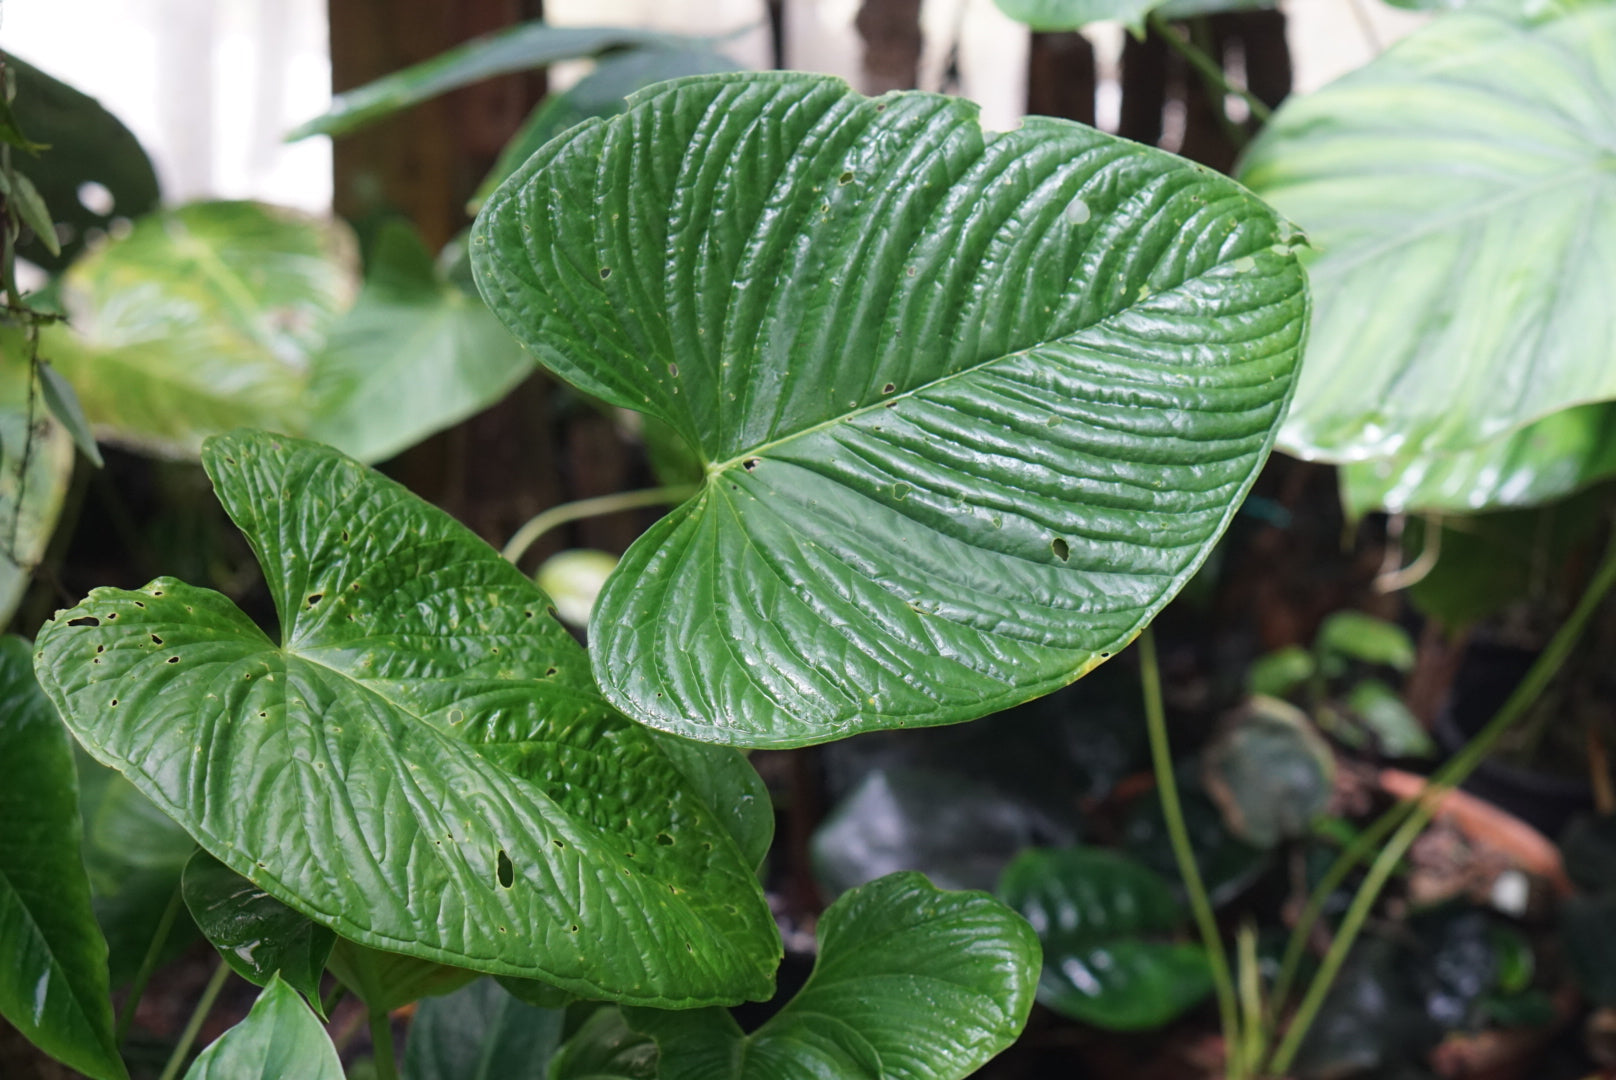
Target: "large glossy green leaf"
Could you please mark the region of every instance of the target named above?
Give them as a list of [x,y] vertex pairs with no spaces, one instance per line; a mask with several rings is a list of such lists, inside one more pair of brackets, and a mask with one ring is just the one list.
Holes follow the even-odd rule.
[[1616,6],[1570,2],[1477,6],[1437,20],[1319,93],[1290,100],[1247,154],[1241,177],[1303,227],[1321,255],[1309,268],[1318,301],[1308,359],[1280,445],[1305,456],[1344,461],[1468,451],[1573,405],[1616,398],[1616,312],[1604,284],[1616,259],[1616,222],[1604,211],[1616,193],[1616,117],[1607,106],[1616,86]]
[[107,970],[107,947],[92,912],[90,888],[81,857],[81,826],[73,755],[68,736],[32,675],[28,643],[10,636],[0,639],[0,957],[0,1016],[51,1056],[98,1080],[120,1080],[127,1075],[114,1039]]
[[354,307],[333,324],[323,350],[314,358],[310,387],[308,435],[365,461],[380,461],[495,402],[532,370],[533,361],[478,298],[441,278],[419,236],[406,224],[392,223],[384,227],[371,249],[365,284]]
[[29,398],[30,364],[21,332],[6,326],[0,329],[0,630],[8,624],[27,590],[34,568],[42,558],[56,526],[71,479],[74,460],[73,439],[62,425],[48,414],[37,388],[30,422]]
[[482,978],[451,994],[422,1002],[411,1025],[403,1069],[404,1080],[549,1080],[551,1059],[561,1039],[563,1011],[540,1009],[519,1001],[490,978]]
[[748,860],[653,736],[609,709],[593,687],[584,652],[546,613],[547,600],[526,577],[457,523],[385,478],[322,446],[254,432],[211,440],[203,457],[221,499],[256,550],[281,618],[279,641],[268,638],[223,596],[167,578],[136,592],[100,588],[41,632],[37,666],[49,694],[92,754],[117,767],[221,861],[279,899],[361,944],[476,970],[541,979],[586,996],[681,1007],[769,995],[780,942]]
[[185,1080],[331,1080],[343,1080],[344,1074],[335,1048],[318,1021],[291,987],[278,978],[272,978],[245,1019],[230,1029],[200,1054],[185,1075]]
[[252,983],[263,987],[277,973],[290,986],[305,996],[317,1011],[320,1007],[319,981],[335,941],[334,933],[285,905],[203,851],[197,852],[186,866],[183,877],[183,898],[196,924],[233,970]]
[[951,1080],[969,1075],[1018,1037],[1032,1005],[1037,944],[1026,922],[985,893],[937,891],[918,873],[900,873],[848,892],[825,912],[818,926],[820,952],[808,984],[776,1015],[748,1036],[724,1010],[675,1013],[638,1009],[626,1010],[630,1027],[651,1034],[660,1047],[660,1080],[792,1080],[833,1076],[841,1080]]
[[1469,450],[1446,454],[1414,454],[1348,464],[1341,469],[1342,500],[1353,518],[1373,510],[1467,513],[1492,508],[1532,506],[1553,500],[1616,473],[1616,403],[1599,403],[1568,408]]
[[609,699],[642,722],[706,741],[798,746],[873,729],[970,720],[1065,685],[1122,648],[1203,561],[1265,457],[1292,385],[1308,305],[1288,226],[1232,182],[1174,157],[1067,122],[1034,117],[1014,132],[985,135],[969,102],[914,92],[866,100],[833,78],[775,73],[680,79],[645,92],[623,116],[586,124],[545,146],[489,200],[473,229],[473,268],[489,305],[542,362],[591,394],[671,423],[706,463],[705,485],[633,545],[602,593],[590,631],[596,674]]
[[157,208],[160,188],[152,163],[132,133],[95,100],[9,54],[5,66],[16,75],[17,96],[11,108],[24,131],[49,148],[26,162],[26,170],[58,226],[60,253],[53,255],[36,241],[23,245],[19,254],[53,272],[66,267],[83,252],[96,230],[107,231],[116,218],[134,219]]
[[339,136],[454,89],[496,76],[540,68],[559,61],[589,57],[624,48],[687,45],[691,39],[639,29],[612,27],[553,27],[540,22],[531,22],[469,41],[432,58],[336,96],[328,112],[298,127],[287,137],[290,141],[318,134]]
[[142,218],[127,236],[113,241],[76,263],[63,278],[62,300],[71,324],[47,328],[40,350],[78,390],[83,409],[100,436],[153,452],[192,456],[206,436],[246,425],[298,433],[306,426],[308,369],[335,315],[349,304],[354,293],[353,244],[346,228],[252,202],[195,203]]
[[1167,881],[1124,855],[1097,848],[1029,850],[1006,869],[998,893],[1027,919],[1043,944],[1044,959],[1038,997],[1049,1008],[1088,1023],[1120,1031],[1160,1027],[1205,998],[1211,989],[1210,969],[1201,947],[1166,940],[1185,920]]

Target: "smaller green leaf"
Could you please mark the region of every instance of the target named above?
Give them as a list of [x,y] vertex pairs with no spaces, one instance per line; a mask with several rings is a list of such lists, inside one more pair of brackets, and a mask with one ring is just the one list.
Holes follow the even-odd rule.
[[1163,0],[995,0],[1001,11],[1012,19],[1040,32],[1074,31],[1093,23],[1104,21],[1121,21],[1130,28],[1137,30],[1143,27],[1146,15],[1160,4]]
[[1259,657],[1251,666],[1247,674],[1247,689],[1252,693],[1278,698],[1283,697],[1312,677],[1316,670],[1316,663],[1311,652],[1298,646],[1288,646]]
[[1429,758],[1436,753],[1435,743],[1397,693],[1380,680],[1366,679],[1355,685],[1348,695],[1346,706],[1374,736],[1382,753],[1391,758]]
[[104,463],[73,386],[47,361],[39,361],[39,369],[44,401],[53,416],[61,423],[85,457],[99,469]]
[[9,195],[22,222],[28,226],[51,255],[60,255],[61,250],[52,216],[37,188],[27,176],[19,172],[11,172],[9,179]]
[[272,977],[245,1019],[225,1033],[202,1052],[184,1076],[188,1080],[344,1080],[344,1074],[334,1046],[321,1025],[292,988],[277,977]]
[[820,953],[809,982],[781,1011],[748,1036],[727,1012],[716,1008],[676,1013],[640,1008],[624,1010],[629,1027],[651,1035],[660,1047],[660,1080],[793,1080],[834,1076],[842,1080],[955,1080],[969,1075],[1018,1037],[1032,1005],[1037,942],[1027,924],[994,898],[979,892],[950,893],[935,889],[918,873],[898,873],[847,893],[826,911],[818,926]]
[[448,995],[422,1002],[412,1022],[403,1067],[403,1080],[549,1080],[550,1062],[562,1035],[563,1011],[536,1008],[516,999],[491,978],[481,978]]
[[106,961],[107,947],[93,916],[89,885],[80,856],[81,823],[70,738],[32,676],[31,648],[21,638],[0,638],[0,824],[0,1014],[25,1037],[54,1058],[98,1080],[123,1080],[128,1076],[114,1040]]
[[1412,669],[1415,658],[1415,647],[1408,634],[1395,624],[1357,611],[1339,611],[1325,619],[1315,639],[1315,650],[1323,656],[1332,655],[1370,664],[1383,665],[1405,672]]
[[552,599],[559,619],[575,628],[586,628],[596,600],[607,578],[617,565],[617,557],[607,552],[585,549],[576,549],[558,553],[545,560],[535,575],[535,583]]
[[71,479],[74,462],[73,441],[61,425],[37,408],[30,412],[31,354],[20,328],[0,325],[0,630],[11,620],[55,529]]
[[0,142],[33,155],[48,148],[47,144],[38,143],[31,140],[24,134],[13,112],[11,99],[15,81],[13,73],[7,71],[7,95],[0,95]]
[[1232,834],[1260,848],[1272,848],[1284,840],[1305,837],[1312,831],[1312,823],[1326,811],[1333,788],[1335,758],[1304,713],[1281,701],[1259,696],[1210,743],[1203,756],[1203,787],[1222,812]]
[[387,1012],[424,998],[454,993],[478,977],[477,972],[372,948],[338,937],[326,963],[331,973],[373,1011]]
[[608,1006],[595,1009],[553,1059],[550,1080],[657,1080],[659,1055],[656,1042],[648,1036],[631,1030],[619,1008]]
[[278,901],[201,850],[190,859],[183,876],[183,897],[195,922],[233,970],[249,981],[263,987],[277,973],[294,989],[302,993],[316,1012],[320,1012],[319,981],[335,941],[335,934]]
[[537,69],[558,61],[595,56],[612,50],[640,46],[675,45],[689,40],[673,35],[617,27],[554,27],[535,21],[466,42],[437,56],[336,96],[327,112],[297,128],[286,137],[291,142],[313,135],[342,136],[394,113],[463,86],[500,75]]
[[1209,965],[1201,947],[1164,940],[1179,929],[1183,916],[1170,886],[1163,878],[1120,853],[1090,848],[1029,850],[1009,866],[1000,883],[999,894],[1028,920],[1043,946],[1044,960],[1038,1000],[1064,1015],[1113,1030],[1143,1030],[1161,1026],[1204,999],[1212,988]]

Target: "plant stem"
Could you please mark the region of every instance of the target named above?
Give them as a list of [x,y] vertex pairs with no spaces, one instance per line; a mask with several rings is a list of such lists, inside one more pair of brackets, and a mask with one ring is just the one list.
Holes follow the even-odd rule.
[[1288,1069],[1377,897],[1407,850],[1435,814],[1443,794],[1460,784],[1486,757],[1498,740],[1549,686],[1577,644],[1589,619],[1616,582],[1616,535],[1612,537],[1603,558],[1582,598],[1520,683],[1489,723],[1430,780],[1421,796],[1391,810],[1359,839],[1384,831],[1381,825],[1399,815],[1403,821],[1376,857],[1347,910],[1336,935],[1281,1044],[1269,1062],[1268,1072],[1282,1076]]
[[373,1047],[373,1057],[378,1080],[397,1080],[397,1071],[390,1019],[386,1010],[374,1009],[369,1013],[369,1026]]
[[182,903],[182,895],[180,884],[176,883],[173,893],[160,917],[147,950],[132,982],[129,993],[118,1018],[115,1033],[115,1041],[121,1046],[131,1026],[139,1003],[156,967]]
[[339,982],[321,1001],[321,1011],[328,1020],[332,1017],[334,1009],[345,998],[348,988]]
[[1249,919],[1241,927],[1237,935],[1237,978],[1244,1023],[1242,1058],[1248,1070],[1261,1061],[1267,1038],[1258,953],[1257,929]]
[[532,518],[517,531],[503,549],[502,557],[517,564],[533,544],[552,529],[575,520],[646,507],[680,502],[699,489],[699,484],[682,484],[613,494],[562,504],[546,510]]
[[1261,123],[1267,124],[1272,115],[1272,109],[1247,89],[1236,86],[1229,81],[1221,66],[1193,43],[1173,30],[1165,19],[1153,11],[1147,18],[1150,27],[1178,52],[1205,78],[1226,94],[1232,94],[1240,97],[1245,101],[1253,116]]
[[1243,1050],[1237,996],[1213,912],[1194,855],[1183,814],[1175,778],[1161,692],[1159,668],[1152,631],[1147,626],[1139,637],[1142,688],[1149,740],[1160,800],[1174,854],[1206,952],[1216,993],[1223,1036],[1228,1056],[1228,1078],[1241,1080],[1248,1075]]
[[227,964],[221,959],[203,992],[158,1080],[174,1080],[178,1075],[206,1019],[231,972]]

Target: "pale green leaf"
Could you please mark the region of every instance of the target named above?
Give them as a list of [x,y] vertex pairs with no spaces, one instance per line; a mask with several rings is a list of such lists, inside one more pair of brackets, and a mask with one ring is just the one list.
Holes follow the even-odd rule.
[[994,0],[1000,10],[1012,19],[1025,24],[1035,31],[1046,32],[1072,31],[1097,22],[1115,20],[1135,29],[1142,27],[1147,13],[1162,4],[1163,0]]
[[550,1061],[560,1041],[564,1012],[539,1008],[518,1001],[492,978],[482,978],[449,995],[430,999],[421,1004],[412,1020],[403,1067],[403,1080],[548,1080]]
[[222,595],[164,578],[137,592],[100,588],[41,632],[41,680],[76,734],[98,758],[117,767],[221,861],[280,900],[361,944],[475,970],[539,979],[586,996],[679,1007],[768,996],[781,944],[750,863],[652,735],[610,710],[595,690],[583,651],[546,613],[547,600],[525,576],[460,525],[395,484],[324,447],[253,432],[212,439],[203,457],[223,503],[255,548],[280,615],[279,641],[268,638]]
[[1616,6],[1598,3],[1481,6],[1446,14],[1320,92],[1290,100],[1247,154],[1241,178],[1306,230],[1319,255],[1309,269],[1317,300],[1308,357],[1280,445],[1303,456],[1345,461],[1467,452],[1574,405],[1616,398],[1616,311],[1606,285],[1616,261],[1616,221],[1605,211],[1616,196],[1616,117],[1608,105],[1616,89]]
[[321,1080],[343,1080],[344,1074],[334,1045],[314,1016],[292,988],[278,978],[272,978],[244,1020],[232,1027],[200,1054],[185,1075],[185,1080]]
[[1201,565],[1264,461],[1293,383],[1308,305],[1288,226],[1231,181],[1179,159],[1069,122],[1034,117],[1012,133],[985,135],[969,102],[915,92],[865,100],[829,77],[776,73],[682,79],[641,93],[623,116],[584,125],[545,146],[489,200],[473,229],[473,266],[488,303],[540,361],[590,394],[670,423],[706,464],[703,487],[632,546],[600,597],[590,631],[596,676],[609,699],[645,724],[704,740],[761,746],[804,745],[868,730],[971,720],[1063,686],[1120,650]]
[[1037,996],[1043,1004],[1074,1019],[1116,1030],[1142,1030],[1162,1026],[1204,999],[1211,991],[1210,969],[1201,948],[1169,940],[1185,920],[1166,880],[1121,854],[1095,848],[1028,850],[1005,871],[998,893],[1028,920],[1042,944],[1045,958]]
[[121,1080],[127,1075],[114,1038],[107,969],[107,946],[92,912],[90,888],[81,857],[81,826],[74,761],[68,736],[33,677],[29,645],[21,638],[0,638],[0,957],[0,1016],[46,1053],[96,1080]]
[[50,255],[59,256],[61,252],[52,216],[42,197],[33,183],[25,174],[13,171],[9,176],[9,198],[21,222],[29,227]]
[[11,326],[0,328],[0,629],[10,622],[28,587],[34,567],[43,558],[59,518],[70,483],[74,461],[74,440],[36,399],[30,424],[29,396],[30,364],[23,333]]
[[722,1010],[676,1013],[639,1009],[625,1010],[630,1028],[652,1035],[660,1048],[660,1080],[791,1080],[832,1077],[842,1080],[955,1080],[969,1075],[1018,1037],[1032,1005],[1038,944],[1026,922],[986,893],[937,891],[918,873],[900,873],[848,892],[825,912],[818,926],[819,955],[808,983],[782,1010],[749,1036]]

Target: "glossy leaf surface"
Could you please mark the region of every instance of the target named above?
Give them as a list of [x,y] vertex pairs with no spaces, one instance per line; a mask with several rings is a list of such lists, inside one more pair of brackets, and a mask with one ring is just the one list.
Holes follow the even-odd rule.
[[628,1025],[657,1039],[661,1080],[792,1080],[835,1076],[841,1080],[950,1080],[967,1076],[1018,1037],[1032,1004],[1037,944],[1025,922],[985,893],[943,893],[916,873],[901,873],[848,892],[825,912],[818,926],[820,954],[808,983],[781,1011],[748,1036],[725,1010],[679,1013],[627,1009]]
[[1184,922],[1180,907],[1165,879],[1118,853],[1099,849],[1028,850],[1005,871],[998,893],[1027,919],[1043,944],[1044,958],[1038,1000],[1064,1015],[1114,1030],[1141,1030],[1163,1025],[1205,998],[1212,986],[1207,961],[1201,947],[1164,940]]
[[563,1012],[536,1008],[516,999],[491,978],[482,978],[449,995],[429,999],[420,1005],[411,1024],[403,1068],[403,1080],[549,1080],[551,1059],[561,1038]]
[[247,1017],[206,1048],[185,1074],[185,1080],[341,1080],[345,1077],[336,1051],[322,1026],[291,987],[278,978],[272,978],[253,1006]]
[[0,957],[0,1016],[45,1052],[97,1080],[119,1080],[127,1075],[115,1045],[106,963],[107,947],[92,911],[89,883],[81,859],[81,829],[74,761],[68,735],[33,678],[28,643],[10,636],[0,639],[0,823]]
[[469,41],[432,58],[336,96],[328,112],[300,126],[288,136],[289,141],[319,134],[340,136],[396,112],[455,89],[495,76],[536,69],[558,61],[584,58],[621,48],[675,44],[687,39],[649,31],[612,27],[553,27],[540,22],[531,22]]
[[1353,517],[1375,510],[1468,513],[1491,508],[1532,506],[1555,499],[1616,473],[1616,404],[1600,403],[1565,409],[1472,449],[1448,454],[1414,454],[1349,464],[1341,470],[1343,503]]
[[324,347],[314,361],[310,387],[308,435],[365,461],[383,460],[495,402],[532,370],[533,361],[478,298],[441,279],[423,242],[408,225],[385,225],[370,251],[367,279],[355,305],[332,325]]
[[16,75],[17,96],[11,107],[24,132],[49,148],[27,161],[26,170],[57,225],[61,244],[59,254],[50,254],[38,240],[21,246],[20,254],[53,273],[73,263],[99,231],[105,233],[117,218],[133,219],[157,208],[160,189],[153,165],[135,136],[97,101],[8,53],[6,67]]
[[1306,230],[1320,257],[1309,268],[1317,302],[1306,366],[1280,444],[1302,455],[1337,460],[1468,451],[1571,406],[1616,398],[1616,311],[1603,284],[1616,260],[1616,223],[1604,210],[1616,193],[1616,118],[1607,105],[1616,87],[1616,8],[1597,3],[1542,4],[1525,16],[1518,5],[1474,6],[1443,16],[1320,92],[1290,100],[1247,154],[1242,179]]
[[100,435],[153,453],[193,456],[206,436],[246,425],[296,433],[305,426],[307,369],[335,315],[349,305],[355,290],[352,241],[345,228],[250,202],[194,203],[141,218],[127,236],[111,242],[77,262],[63,278],[62,301],[72,324],[47,327],[40,350],[77,389],[85,413]]
[[473,268],[489,305],[542,362],[589,393],[670,423],[706,462],[704,487],[632,546],[603,592],[590,631],[596,675],[608,698],[642,722],[703,740],[760,746],[797,746],[875,729],[969,720],[1064,686],[1122,648],[1203,561],[1265,457],[1292,385],[1308,305],[1289,227],[1235,184],[1179,159],[1066,122],[1035,118],[1014,132],[984,135],[969,102],[919,93],[865,100],[834,79],[792,73],[686,79],[648,90],[619,118],[587,124],[550,143],[489,200],[473,229]]
[[320,981],[336,935],[268,894],[206,853],[198,851],[188,863],[183,876],[183,899],[199,928],[235,972],[256,985],[263,986],[276,974],[320,1010]]
[[547,600],[527,578],[460,525],[390,481],[325,447],[253,432],[211,440],[203,457],[219,495],[260,559],[280,616],[281,641],[271,641],[223,596],[167,578],[136,592],[102,588],[46,626],[37,665],[48,692],[91,752],[126,775],[221,861],[282,901],[363,945],[483,971],[540,979],[587,996],[678,1006],[767,997],[781,945],[749,863],[653,736],[611,710],[595,692],[583,651],[546,613]]

